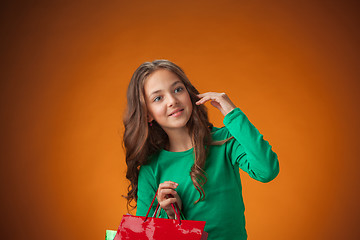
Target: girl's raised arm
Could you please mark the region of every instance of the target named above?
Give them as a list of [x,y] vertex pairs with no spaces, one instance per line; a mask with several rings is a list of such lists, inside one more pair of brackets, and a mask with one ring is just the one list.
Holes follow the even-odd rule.
[[231,136],[232,136],[236,139],[228,142],[228,155],[233,165],[239,165],[240,168],[246,172],[254,179],[263,182],[269,182],[277,176],[279,172],[279,165],[277,155],[276,153],[272,151],[272,147],[269,142],[263,139],[263,136],[249,120],[243,112],[232,103],[228,96],[224,93],[207,92],[207,93],[197,95],[201,98],[196,104],[202,104],[210,100],[214,107],[218,108],[225,117],[223,121]]

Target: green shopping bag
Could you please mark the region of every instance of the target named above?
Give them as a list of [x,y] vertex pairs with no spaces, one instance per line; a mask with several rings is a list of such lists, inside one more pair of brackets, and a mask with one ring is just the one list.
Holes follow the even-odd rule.
[[105,240],[113,240],[114,239],[117,232],[118,231],[110,230],[106,230]]

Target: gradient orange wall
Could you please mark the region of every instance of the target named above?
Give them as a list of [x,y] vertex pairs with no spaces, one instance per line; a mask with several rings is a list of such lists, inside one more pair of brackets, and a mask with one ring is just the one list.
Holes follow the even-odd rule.
[[[122,117],[125,105],[125,90],[133,72],[142,62],[163,58],[172,60],[183,68],[200,92],[211,91],[226,92],[237,106],[241,108],[269,142],[279,157],[281,170],[279,177],[269,184],[257,183],[242,172],[243,187],[249,239],[359,239],[359,146],[359,53],[358,8],[356,2],[346,1],[202,1],[15,1],[4,4],[1,9],[1,126],[2,130],[1,159],[1,239],[104,239],[105,229],[116,229],[122,215],[126,213],[126,203],[121,196],[126,193],[124,154],[121,145],[123,128]],[[211,118],[216,126],[222,126],[222,115],[208,103]]]

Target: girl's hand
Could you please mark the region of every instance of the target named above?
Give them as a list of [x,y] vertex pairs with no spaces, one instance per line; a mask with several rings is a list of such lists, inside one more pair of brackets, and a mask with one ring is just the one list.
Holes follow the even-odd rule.
[[161,208],[165,210],[167,214],[170,219],[175,219],[175,213],[171,205],[171,204],[176,202],[181,210],[182,204],[181,200],[179,196],[175,190],[178,185],[177,183],[169,181],[166,181],[166,182],[159,184],[158,192],[157,195],[157,199],[159,203]]
[[198,105],[203,104],[208,101],[210,100],[212,105],[221,111],[221,113],[225,116],[236,107],[231,101],[228,96],[224,93],[208,92],[202,94],[196,95],[201,99],[195,103]]

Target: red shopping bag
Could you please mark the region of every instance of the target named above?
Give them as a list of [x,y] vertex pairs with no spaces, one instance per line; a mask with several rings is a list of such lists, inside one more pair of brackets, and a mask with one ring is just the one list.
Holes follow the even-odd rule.
[[[171,239],[182,240],[206,240],[208,235],[204,230],[205,225],[205,221],[181,220],[180,215],[180,210],[176,204],[172,206],[178,219],[166,219],[151,217],[147,217],[154,202],[156,195],[153,200],[145,217],[139,216],[127,215],[123,215],[123,217],[120,224],[115,237],[114,240],[122,240],[126,239],[137,240],[167,240]],[[155,217],[160,205],[158,204],[155,211],[154,215]]]

